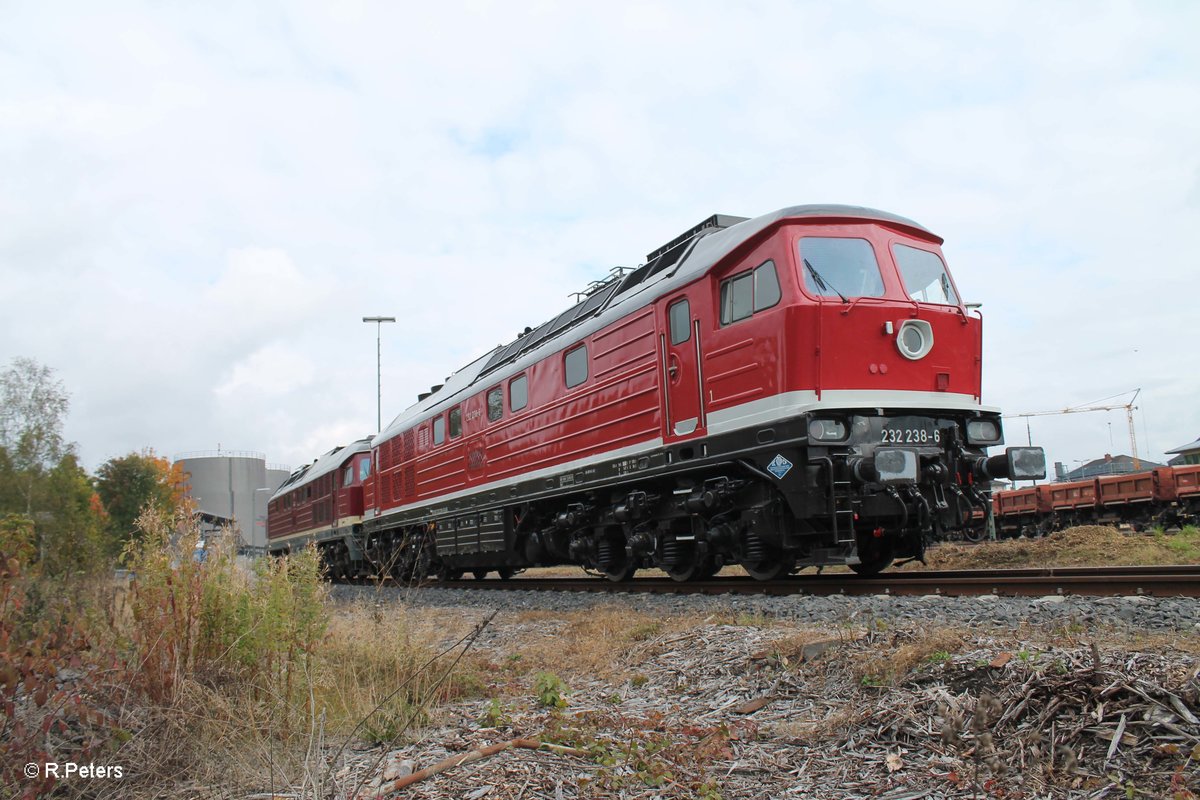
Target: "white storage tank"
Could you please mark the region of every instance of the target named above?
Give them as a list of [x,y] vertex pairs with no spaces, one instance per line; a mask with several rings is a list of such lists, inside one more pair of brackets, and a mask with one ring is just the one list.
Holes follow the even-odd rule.
[[195,502],[198,510],[209,515],[231,519],[234,530],[239,534],[244,545],[255,548],[266,547],[266,501],[291,472],[285,468],[273,464],[268,468],[264,454],[258,452],[217,450],[184,453],[175,456],[187,478],[188,494]]

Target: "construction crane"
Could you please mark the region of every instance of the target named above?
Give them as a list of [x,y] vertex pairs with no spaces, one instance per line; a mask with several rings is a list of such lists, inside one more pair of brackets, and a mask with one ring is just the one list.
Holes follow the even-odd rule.
[[[1036,416],[1059,415],[1075,413],[1124,409],[1126,413],[1134,471],[1140,470],[1140,460],[1138,454],[1133,411],[1137,408],[1134,404],[1140,392],[1140,387],[1132,390],[1132,396],[1128,403],[1112,405],[1089,405],[1071,406],[1058,410],[1019,413],[1005,416],[1005,418],[1025,418],[1027,425],[1027,436],[1032,445],[1029,418]],[[1130,392],[1124,392],[1104,398],[1094,402],[1099,403],[1119,397]]]

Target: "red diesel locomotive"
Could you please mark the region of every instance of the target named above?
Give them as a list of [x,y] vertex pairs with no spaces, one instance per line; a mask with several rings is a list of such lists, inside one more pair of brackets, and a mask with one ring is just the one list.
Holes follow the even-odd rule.
[[927,542],[964,525],[974,510],[991,507],[983,487],[993,478],[1026,479],[1045,476],[1042,449],[1015,447],[988,458],[986,448],[1004,443],[998,411],[981,405],[981,319],[965,307],[941,257],[940,238],[911,220],[880,211],[848,206],[796,206],[753,219],[716,215],[651,253],[640,268],[599,283],[575,306],[461,369],[419,400],[370,441],[371,472],[361,486],[363,513],[297,530],[275,525],[279,505],[305,487],[305,474],[283,486],[270,504],[269,547],[277,553],[316,540],[336,577],[389,571],[400,579],[512,572],[529,566],[573,563],[622,581],[641,567],[659,567],[680,581],[708,575],[729,563],[764,581],[805,566],[847,564],[862,573],[876,573],[897,558],[920,558]]

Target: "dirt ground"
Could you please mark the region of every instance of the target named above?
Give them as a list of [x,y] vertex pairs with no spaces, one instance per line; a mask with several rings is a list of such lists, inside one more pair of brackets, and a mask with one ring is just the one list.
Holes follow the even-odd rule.
[[[638,610],[634,601],[583,611],[502,611],[494,617],[460,661],[459,694],[436,707],[421,732],[405,741],[356,751],[337,765],[338,796],[382,797],[426,771],[437,772],[402,788],[404,797],[511,800],[530,798],[883,798],[890,800],[949,798],[1161,797],[1194,800],[1200,795],[1200,633],[1161,636],[1025,624],[1013,629],[875,620],[820,626],[735,614],[656,616]],[[1074,528],[1042,539],[936,546],[920,569],[1175,563],[1200,563],[1196,532],[1140,534],[1097,526]],[[483,608],[413,608],[434,647],[456,639],[487,615]],[[576,567],[529,572],[578,576]]]
[[[943,797],[1167,797],[1195,799],[1200,786],[1200,636],[1148,637],[1076,633],[1031,627],[1008,632],[926,625],[892,629],[878,622],[833,630],[769,620],[704,617],[654,618],[622,604],[583,612],[504,612],[493,619],[461,662],[476,690],[440,706],[418,736],[402,745],[356,752],[339,767],[339,784],[368,796],[384,796],[411,772],[466,759],[404,789],[402,796],[432,798],[655,798],[880,797],[896,800]],[[427,610],[424,623],[448,640],[477,623],[483,611],[464,609]]]

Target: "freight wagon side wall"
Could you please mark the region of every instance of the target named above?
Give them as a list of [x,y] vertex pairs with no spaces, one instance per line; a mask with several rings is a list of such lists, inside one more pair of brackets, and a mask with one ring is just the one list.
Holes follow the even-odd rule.
[[1108,476],[1098,478],[1098,493],[1099,503],[1103,506],[1144,502],[1148,502],[1154,499],[1154,474],[1149,472]]
[[1030,487],[1030,488],[998,492],[994,495],[995,503],[995,513],[1000,516],[1007,516],[1019,514],[1036,513],[1039,509],[1038,505],[1039,487]]
[[1095,506],[1098,498],[1097,482],[1094,478],[1088,480],[1057,484],[1051,484],[1048,488],[1050,504],[1053,509],[1070,509]]
[[1176,496],[1180,499],[1200,497],[1200,465],[1185,465],[1175,467],[1172,477]]

